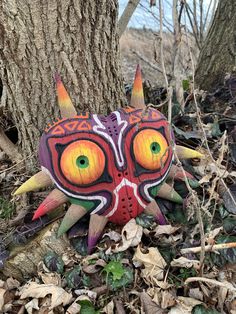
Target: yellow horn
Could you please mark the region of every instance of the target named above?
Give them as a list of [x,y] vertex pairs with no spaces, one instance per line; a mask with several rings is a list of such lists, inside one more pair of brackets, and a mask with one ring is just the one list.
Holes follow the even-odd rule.
[[176,145],[176,152],[179,159],[185,159],[198,158],[202,158],[204,155],[199,152],[195,150],[190,149],[179,145]]
[[137,108],[135,109],[145,109],[144,97],[143,90],[142,78],[141,73],[141,69],[139,65],[138,64],[136,71],[133,87],[132,90],[130,106]]
[[46,187],[53,184],[51,183],[53,183],[48,175],[42,171],[40,171],[29,179],[24,183],[15,191],[13,195],[17,195],[31,191],[34,191],[41,188]]
[[56,86],[58,97],[58,101],[62,118],[71,118],[77,115],[77,113],[72,103],[71,99],[64,86],[58,74],[55,77],[56,82]]

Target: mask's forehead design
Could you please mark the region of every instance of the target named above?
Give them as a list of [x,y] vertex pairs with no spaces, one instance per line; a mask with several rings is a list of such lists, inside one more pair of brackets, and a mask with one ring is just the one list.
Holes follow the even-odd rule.
[[[59,235],[65,232],[87,212],[91,214],[88,245],[90,251],[94,246],[107,221],[123,224],[134,218],[143,211],[154,214],[160,223],[164,223],[165,219],[154,200],[156,194],[182,203],[181,197],[174,191],[170,192],[170,187],[164,182],[172,166],[172,172],[175,171],[172,165],[173,157],[172,147],[174,139],[169,124],[164,116],[154,108],[145,108],[142,87],[141,72],[138,66],[131,99],[131,106],[117,110],[108,116],[86,113],[77,114],[67,93],[60,79],[57,76],[57,87],[59,103],[63,119],[55,123],[46,129],[40,141],[39,155],[42,171],[31,178],[16,191],[17,194],[52,184],[57,187],[48,196],[35,212],[34,220],[67,201],[71,201],[71,205],[66,214],[59,229]],[[179,147],[179,152],[193,158],[198,153]]]

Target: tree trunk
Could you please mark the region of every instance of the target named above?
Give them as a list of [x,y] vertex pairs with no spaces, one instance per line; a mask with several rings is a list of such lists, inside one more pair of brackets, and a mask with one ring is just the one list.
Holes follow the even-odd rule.
[[[117,0],[86,1],[78,0],[53,0],[49,1],[31,0],[18,0],[12,1],[0,0],[0,75],[3,85],[3,93],[1,99],[1,106],[5,107],[18,130],[19,143],[29,166],[29,157],[35,154],[38,148],[39,138],[47,123],[59,117],[53,77],[57,71],[60,75],[78,111],[87,110],[106,113],[121,105],[122,95],[122,83],[119,73],[119,63],[117,25],[117,14],[118,8]],[[38,158],[31,158],[31,166]]]
[[203,45],[203,47],[200,53],[196,69],[195,78],[196,83],[201,89],[208,90],[212,90],[223,84],[224,79],[226,72],[234,72],[236,65],[236,37],[235,33],[236,27],[236,2],[232,0],[220,0],[213,21]]

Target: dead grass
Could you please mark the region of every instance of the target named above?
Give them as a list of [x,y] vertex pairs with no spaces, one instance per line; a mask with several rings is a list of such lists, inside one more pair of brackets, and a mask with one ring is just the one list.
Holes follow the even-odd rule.
[[[159,34],[151,30],[130,28],[125,31],[120,40],[121,64],[125,82],[131,83],[133,80],[134,73],[137,63],[141,64],[144,79],[149,81],[154,84],[164,86],[164,76],[154,68],[157,67],[161,69],[161,63],[160,52],[155,50],[154,43],[157,42],[157,48],[159,45]],[[173,43],[174,39],[172,33],[164,33],[163,37],[164,59],[167,73],[172,74],[172,65]],[[185,37],[183,36],[181,44],[181,56],[182,78],[188,78],[191,74],[191,63]],[[193,40],[190,40],[192,53],[196,60],[198,53]]]

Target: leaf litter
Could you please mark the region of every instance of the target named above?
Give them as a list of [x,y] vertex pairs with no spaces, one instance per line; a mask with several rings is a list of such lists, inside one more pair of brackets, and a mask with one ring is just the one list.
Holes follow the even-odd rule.
[[[236,248],[225,245],[236,242],[236,210],[235,201],[236,197],[235,128],[227,118],[227,110],[216,112],[208,110],[213,106],[211,99],[199,93],[197,97],[201,109],[202,128],[198,124],[193,103],[190,101],[182,114],[177,112],[173,118],[176,140],[191,148],[199,146],[206,157],[202,160],[190,160],[183,163],[184,168],[200,181],[200,185],[196,188],[203,222],[206,249],[203,266],[200,261],[201,242],[199,224],[196,214],[196,204],[186,200],[183,207],[160,199],[158,204],[165,214],[168,224],[163,226],[159,225],[145,214],[131,220],[122,228],[109,223],[94,255],[87,256],[81,253],[86,252],[85,241],[80,241],[76,234],[72,234],[74,248],[60,256],[50,249],[39,264],[38,269],[28,282],[2,276],[0,283],[0,313],[19,313],[25,310],[28,313],[66,313],[70,314],[103,313],[140,313],[201,314],[236,313]],[[13,243],[23,244],[52,221],[46,217],[39,225],[30,223],[24,229],[19,225],[6,241]],[[0,266],[8,259],[8,244],[4,245],[6,240],[2,235],[0,250]],[[189,192],[184,183],[175,181],[175,188],[183,197],[187,197]],[[202,140],[202,129],[205,130],[213,160]],[[232,108],[230,118],[236,120],[236,111],[230,102],[227,106]],[[2,172],[1,181],[8,177],[8,183],[10,174]],[[20,205],[16,204],[16,216]],[[14,179],[15,171],[10,175]],[[191,248],[198,249],[193,252]]]

